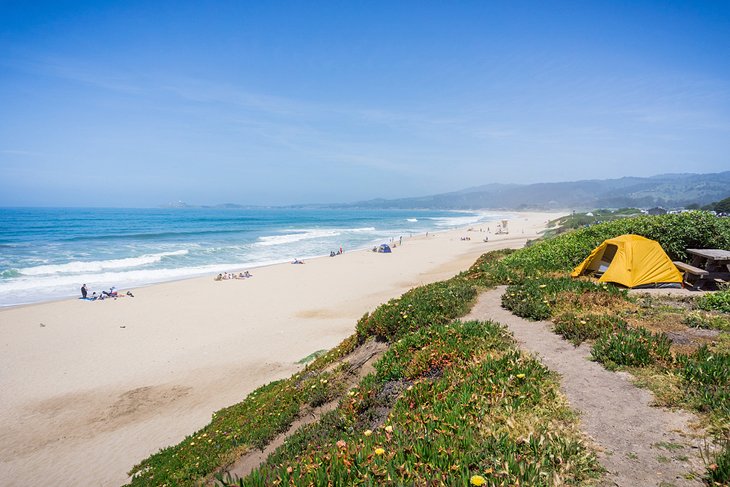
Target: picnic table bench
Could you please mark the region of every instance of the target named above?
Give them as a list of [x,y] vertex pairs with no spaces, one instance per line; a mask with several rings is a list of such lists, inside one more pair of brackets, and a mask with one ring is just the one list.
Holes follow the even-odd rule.
[[730,281],[730,251],[721,249],[687,249],[686,252],[691,256],[692,260],[691,264],[675,261],[674,265],[684,273],[684,281],[686,285],[695,289],[715,289],[718,284],[724,283]]

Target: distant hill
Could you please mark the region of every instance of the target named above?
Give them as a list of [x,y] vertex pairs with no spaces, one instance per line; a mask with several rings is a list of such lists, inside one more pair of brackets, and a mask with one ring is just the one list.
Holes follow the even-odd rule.
[[691,204],[705,205],[730,196],[730,171],[710,174],[667,174],[644,178],[628,177],[613,179],[519,185],[515,184],[491,184],[465,189],[460,191],[421,197],[394,199],[378,199],[337,206],[341,207],[410,209],[419,208],[442,209],[474,209],[478,208],[521,209],[613,208],[632,207],[646,208],[660,206],[667,208],[684,207]]

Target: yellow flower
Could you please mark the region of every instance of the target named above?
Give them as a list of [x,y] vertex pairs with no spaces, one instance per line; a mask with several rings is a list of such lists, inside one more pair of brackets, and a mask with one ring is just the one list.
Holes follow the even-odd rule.
[[486,480],[483,476],[479,475],[473,475],[470,480],[470,484],[476,486],[481,486],[486,484]]
[[393,427],[390,425],[389,425],[384,428],[386,432],[391,433],[393,431]]
[[372,435],[372,431],[368,429],[369,430],[365,430],[364,433],[365,436],[369,436]]
[[385,452],[386,451],[382,448],[376,448],[375,450],[375,454],[379,456],[384,454]]
[[523,373],[521,373],[516,375],[516,376],[518,379],[522,379],[525,378],[525,374]]

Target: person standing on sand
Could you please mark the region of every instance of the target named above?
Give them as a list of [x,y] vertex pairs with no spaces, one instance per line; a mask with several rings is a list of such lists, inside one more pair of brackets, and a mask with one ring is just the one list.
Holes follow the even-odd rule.
[[84,283],[81,288],[81,291],[82,299],[86,299],[88,291],[87,290],[86,284]]

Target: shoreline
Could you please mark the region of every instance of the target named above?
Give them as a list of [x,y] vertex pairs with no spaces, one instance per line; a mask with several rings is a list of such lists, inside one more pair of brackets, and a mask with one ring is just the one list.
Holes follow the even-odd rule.
[[[356,321],[362,314],[416,286],[442,280],[467,269],[482,253],[499,248],[523,246],[526,240],[535,238],[554,214],[530,212],[510,215],[511,235],[497,235],[466,230],[493,225],[493,221],[406,239],[390,254],[378,254],[365,249],[347,251],[336,258],[308,258],[305,265],[278,264],[257,268],[252,279],[213,281],[214,275],[178,280],[132,289],[136,297],[93,303],[72,299],[0,308],[3,353],[0,357],[0,386],[4,391],[0,403],[0,484],[17,485],[53,478],[58,485],[96,484],[117,485],[127,482],[126,472],[136,463],[161,448],[177,442],[209,422],[212,412],[241,400],[254,389],[271,381],[289,376],[304,367],[296,362],[317,350],[330,349],[354,332]],[[487,234],[490,242],[480,241]]]
[[[288,259],[265,261],[241,267],[237,264],[226,266],[215,264],[207,264],[203,266],[212,268],[203,272],[197,272],[186,275],[159,280],[155,280],[142,284],[122,287],[116,284],[118,290],[130,290],[143,289],[159,285],[202,278],[222,272],[236,272],[248,270],[265,268],[289,263],[291,259],[299,257],[308,260],[318,259],[324,257],[330,257],[329,254],[318,254],[314,255],[292,256]],[[481,213],[498,219],[490,219],[464,226],[446,227],[442,229],[437,227],[433,230],[410,235],[407,240],[421,238],[428,234],[436,234],[464,230],[469,226],[476,226],[496,223],[503,219],[509,219],[522,213],[529,214],[542,212],[530,212],[506,211],[502,214],[484,210],[450,210],[455,213]],[[70,300],[80,299],[77,293],[71,295],[55,297],[38,301],[9,304],[0,304],[0,312],[4,310]],[[377,239],[363,246],[344,249],[348,252],[353,252],[368,249],[373,245],[383,244],[383,239]],[[101,289],[106,290],[106,286]],[[225,271],[221,270],[225,267]],[[95,282],[91,280],[87,282]]]

